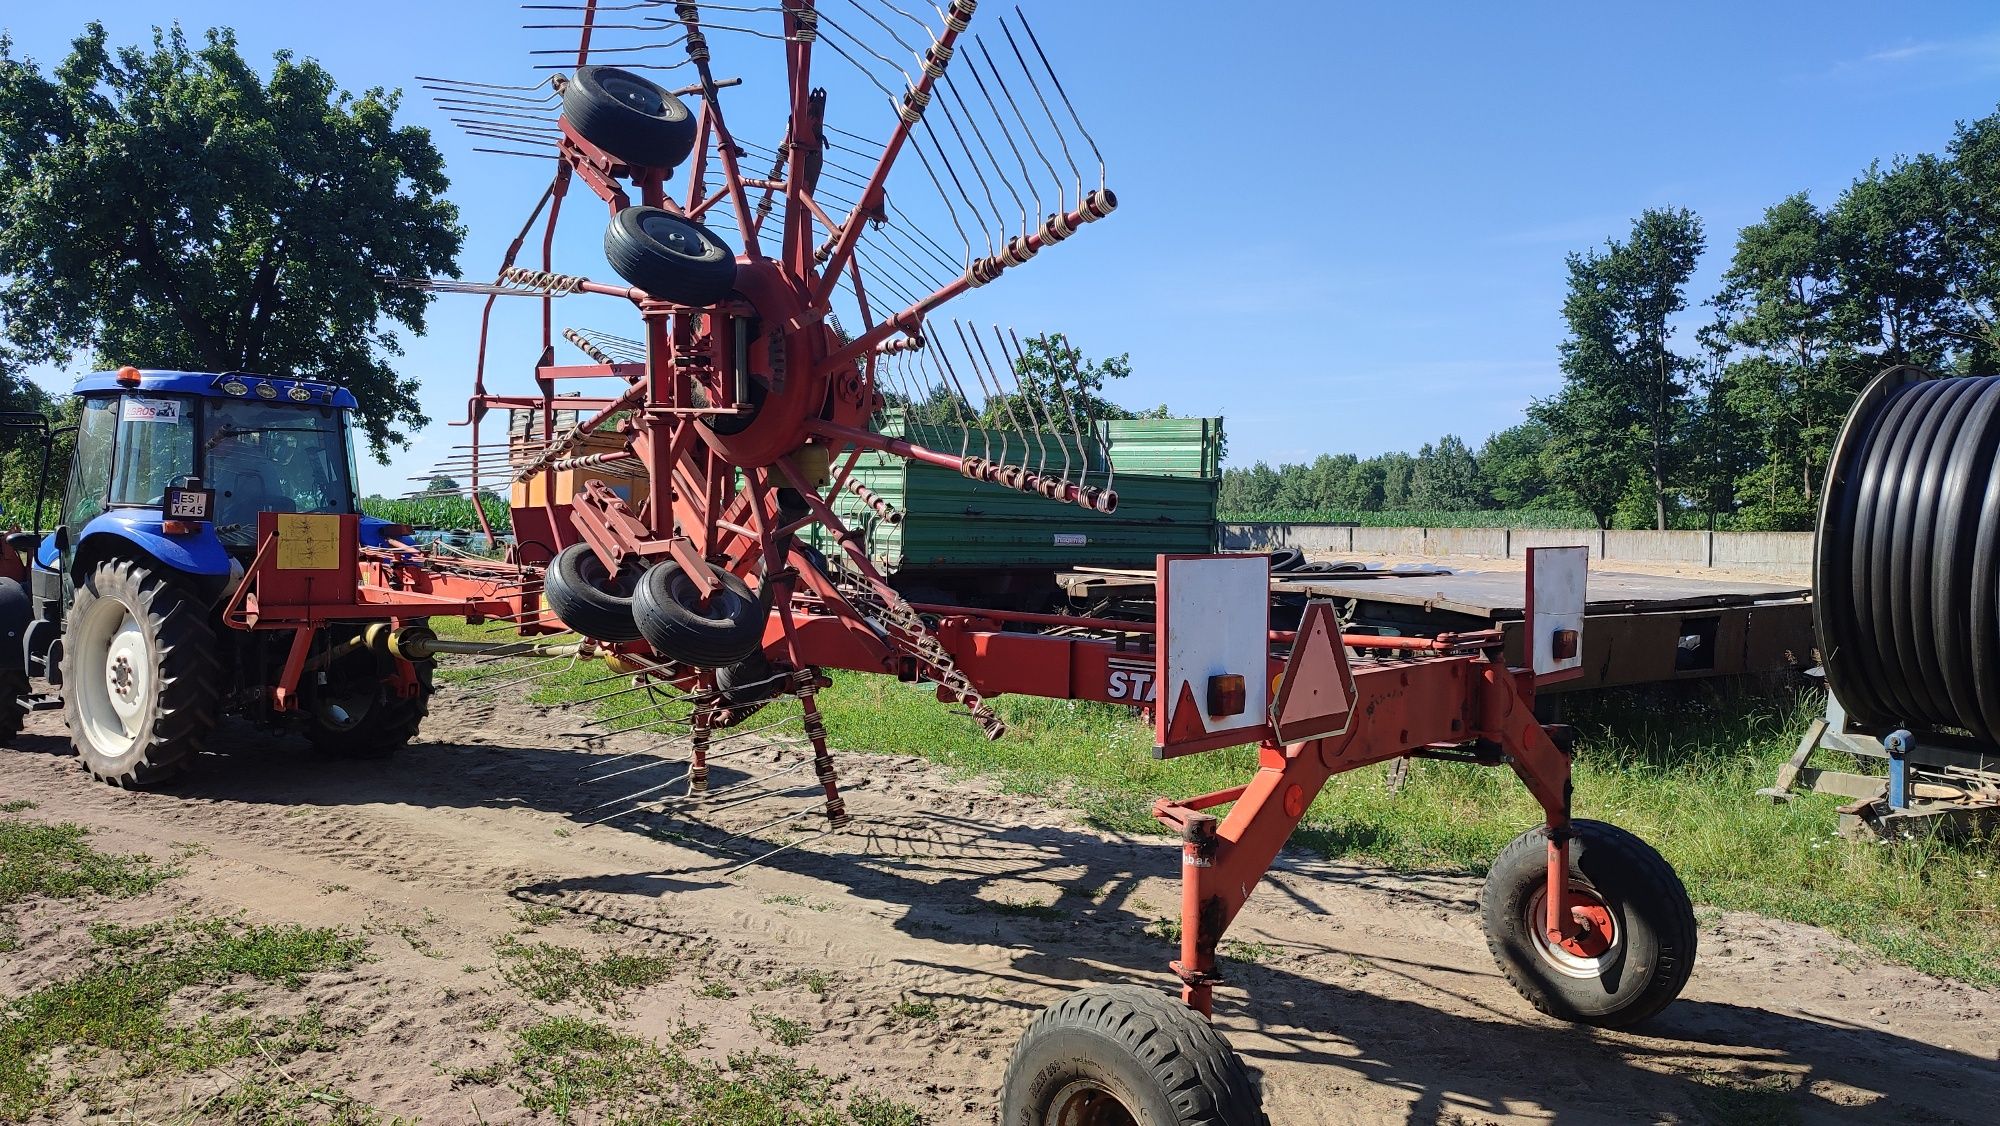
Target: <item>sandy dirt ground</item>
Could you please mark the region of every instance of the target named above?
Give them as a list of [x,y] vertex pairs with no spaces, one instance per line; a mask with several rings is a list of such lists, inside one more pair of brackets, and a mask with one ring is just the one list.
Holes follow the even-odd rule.
[[[1177,905],[1177,851],[1169,842],[1097,833],[1075,816],[905,758],[841,756],[857,828],[836,838],[805,839],[805,819],[728,842],[722,838],[808,806],[805,794],[689,817],[664,811],[614,818],[621,797],[678,775],[677,748],[646,754],[642,738],[580,738],[576,716],[517,704],[455,702],[445,694],[425,729],[432,741],[387,762],[331,762],[293,742],[232,730],[194,776],[168,792],[124,792],[93,783],[74,762],[56,717],[37,714],[14,752],[0,752],[0,798],[36,801],[33,816],[88,825],[99,848],[185,856],[186,874],[144,901],[93,901],[80,909],[94,919],[161,910],[159,895],[190,911],[353,928],[371,936],[371,960],[313,982],[334,1024],[354,1030],[336,1051],[295,1060],[303,1080],[333,1082],[382,1111],[434,1123],[530,1121],[506,1083],[464,1085],[451,1075],[502,1062],[531,1005],[495,974],[494,942],[521,931],[524,904],[562,909],[533,938],[584,948],[676,952],[687,968],[635,997],[625,1026],[658,1037],[680,1019],[708,1024],[710,1053],[761,1043],[755,1014],[775,1011],[808,1022],[814,1035],[795,1054],[861,1090],[914,1101],[936,1124],[991,1123],[1007,1054],[1034,1012],[1069,989],[1113,981],[1167,986],[1168,944],[1144,929]],[[1284,858],[1231,934],[1258,946],[1256,963],[1230,965],[1216,1018],[1262,1082],[1273,1123],[1602,1123],[1731,1121],[1755,1106],[1732,1091],[1790,1092],[1774,1122],[1991,1122],[2000,1101],[2000,996],[1882,964],[1823,931],[1747,915],[1704,914],[1700,959],[1684,998],[1638,1033],[1608,1033],[1562,1025],[1536,1015],[1502,980],[1483,945],[1472,879],[1399,875],[1293,855]],[[15,996],[55,977],[86,940],[69,903],[21,911],[21,949],[0,957],[0,996]],[[133,1121],[202,1099],[218,1080],[197,1075],[157,1081],[103,1121]],[[802,762],[796,748],[749,751],[718,763],[716,787]],[[935,1001],[937,1021],[900,1020],[889,1007],[903,998]],[[792,839],[803,843],[731,876],[743,856]],[[796,982],[812,969],[833,975],[823,999]],[[731,983],[735,999],[705,999],[698,990],[712,979]]]

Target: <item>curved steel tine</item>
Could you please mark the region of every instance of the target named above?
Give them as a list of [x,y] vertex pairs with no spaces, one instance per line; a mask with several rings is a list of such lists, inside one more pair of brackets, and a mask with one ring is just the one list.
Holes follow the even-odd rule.
[[[1052,398],[1055,402],[1059,402],[1070,423],[1073,432],[1077,430],[1076,419],[1053,363],[1045,353],[1043,360],[1048,365],[1050,381],[1056,393]],[[1070,467],[1069,447],[1062,437],[1060,428],[1055,426],[1052,418],[1051,425],[1063,454],[1062,482],[1066,487],[1069,483],[1068,474]],[[1007,332],[1015,349],[1017,370],[1027,365],[1027,354],[1014,330],[1010,327]],[[1078,485],[1079,491],[1082,486],[1081,476]],[[1079,434],[1079,453],[1081,452]]]
[[1017,397],[1022,401],[1033,428],[1033,434],[1038,450],[1038,460],[1034,476],[1039,480],[1044,478],[1049,456],[1044,435],[1046,429],[1053,429],[1052,425],[1045,428],[1034,395],[1029,394],[1024,381],[1027,377],[1017,360],[1008,354],[1006,338],[1000,326],[996,324],[991,326],[996,340],[996,346],[1014,377]]
[[[979,423],[983,460],[990,463],[992,459],[990,428],[985,425],[985,409],[990,406],[990,402],[982,401],[973,412],[975,420]],[[941,344],[939,350],[939,360],[962,395],[964,390],[950,361],[948,348]],[[984,382],[976,366],[971,364],[968,349],[968,363],[982,389],[982,400],[986,400]],[[951,323],[959,334],[963,346],[963,330],[955,319]],[[975,407],[967,396],[968,409]]]

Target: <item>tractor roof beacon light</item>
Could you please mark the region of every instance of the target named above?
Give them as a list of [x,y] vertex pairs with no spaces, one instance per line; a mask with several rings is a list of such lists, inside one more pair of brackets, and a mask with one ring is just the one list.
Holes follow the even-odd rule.
[[118,383],[125,386],[135,387],[141,384],[141,371],[132,365],[121,366],[116,372],[115,378]]

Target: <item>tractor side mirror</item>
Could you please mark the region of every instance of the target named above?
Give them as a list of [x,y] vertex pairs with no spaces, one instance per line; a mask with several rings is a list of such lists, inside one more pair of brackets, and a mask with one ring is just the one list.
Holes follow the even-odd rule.
[[68,532],[67,525],[56,527],[54,534],[54,545],[58,552],[65,551],[68,546]]

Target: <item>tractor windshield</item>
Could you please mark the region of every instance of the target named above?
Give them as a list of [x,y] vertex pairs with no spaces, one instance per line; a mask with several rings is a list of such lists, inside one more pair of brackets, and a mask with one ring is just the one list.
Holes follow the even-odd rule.
[[225,544],[254,545],[259,512],[344,513],[355,511],[346,412],[337,408],[282,404],[246,399],[207,399],[202,437],[204,481],[217,492],[216,531]]

